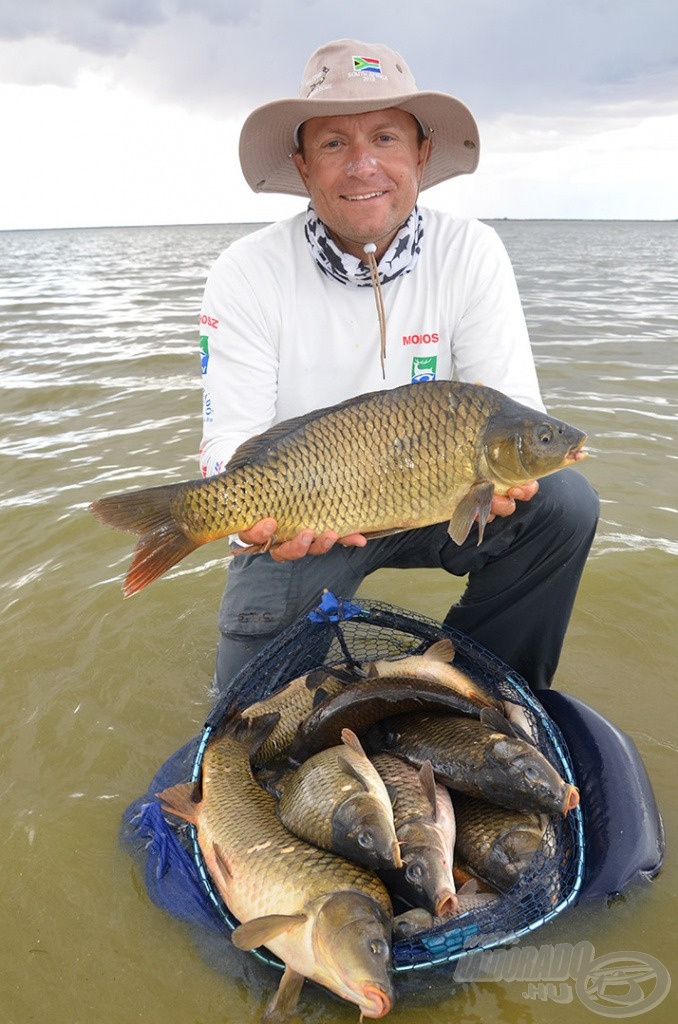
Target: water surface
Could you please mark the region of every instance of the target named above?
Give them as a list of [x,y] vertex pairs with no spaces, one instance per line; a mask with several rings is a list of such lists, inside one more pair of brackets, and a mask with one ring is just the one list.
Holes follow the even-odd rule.
[[[0,601],[3,651],[1,740],[3,897],[0,913],[0,1003],[5,1024],[59,1024],[257,1022],[278,978],[246,964],[235,977],[217,949],[207,958],[184,926],[150,904],[137,869],[117,844],[120,815],[174,750],[198,732],[209,708],[216,612],[224,581],[224,552],[217,544],[197,553],[141,595],[123,602],[120,585],[132,545],[124,535],[101,528],[85,510],[90,500],[109,491],[196,476],[201,407],[197,317],[206,272],[221,249],[249,225],[20,232],[0,233],[0,396],[2,401]],[[676,485],[676,337],[678,333],[678,225],[669,223],[507,222],[495,223],[515,263],[547,407],[590,433],[592,457],[581,468],[602,495],[602,519],[566,642],[556,685],[591,704],[633,737],[645,760],[668,830],[666,869],[654,883],[637,886],[608,907],[580,905],[534,935],[535,943],[591,941],[598,955],[633,949],[675,966],[676,710],[675,701],[678,489]],[[523,982],[454,986],[449,972],[408,984],[389,1019],[409,1022],[584,1022],[595,1016],[575,999],[566,1006],[527,998]],[[432,572],[382,571],[366,582],[361,593],[440,618],[459,591],[459,582]],[[303,996],[302,1017],[313,1022],[356,1021],[357,1010],[311,990]],[[669,1021],[670,996],[647,1019]]]

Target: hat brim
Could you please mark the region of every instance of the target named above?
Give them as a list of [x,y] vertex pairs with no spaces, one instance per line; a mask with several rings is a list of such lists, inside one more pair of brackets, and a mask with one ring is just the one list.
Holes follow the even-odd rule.
[[424,189],[461,174],[471,173],[476,169],[479,158],[479,135],[475,120],[466,106],[454,97],[439,92],[416,92],[409,95],[386,98],[380,101],[285,99],[269,103],[253,111],[244,123],[240,137],[239,155],[243,174],[253,191],[288,194],[306,197],[308,193],[300,177],[293,159],[295,149],[294,134],[300,123],[315,117],[357,114],[394,107],[408,111],[433,132],[431,156],[426,166],[420,188]]

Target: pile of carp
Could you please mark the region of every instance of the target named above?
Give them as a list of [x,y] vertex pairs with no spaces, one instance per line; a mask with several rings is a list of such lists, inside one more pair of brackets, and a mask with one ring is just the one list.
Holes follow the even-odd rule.
[[283,1021],[293,1015],[305,978],[358,1005],[362,1018],[383,1018],[393,1006],[392,942],[499,899],[520,879],[541,847],[551,815],[565,815],[580,802],[577,789],[565,781],[537,748],[531,725],[520,706],[499,700],[453,664],[455,649],[446,638],[419,655],[317,669],[239,712],[233,710],[209,736],[198,782],[179,784],[158,794],[164,811],[194,824],[205,866],[231,914],[240,922],[231,937],[238,949],[265,947],[286,965],[280,985],[265,1013],[264,1021]]

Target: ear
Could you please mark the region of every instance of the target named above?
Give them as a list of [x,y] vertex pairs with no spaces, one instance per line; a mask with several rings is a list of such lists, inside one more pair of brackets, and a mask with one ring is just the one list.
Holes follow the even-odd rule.
[[301,153],[297,151],[293,156],[293,160],[300,176],[305,186],[310,193],[308,186],[309,172],[305,161]]
[[431,132],[423,141],[420,147],[419,154],[419,171],[423,174],[424,169],[430,158],[433,146],[433,137]]

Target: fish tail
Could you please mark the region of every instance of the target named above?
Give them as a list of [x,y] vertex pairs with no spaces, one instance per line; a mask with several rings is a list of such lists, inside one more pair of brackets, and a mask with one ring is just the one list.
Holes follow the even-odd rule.
[[177,495],[177,486],[168,485],[104,497],[90,505],[90,510],[99,521],[111,527],[141,535],[134,550],[134,555],[123,585],[124,596],[128,597],[144,588],[188,555],[200,545],[200,541],[188,536],[176,519],[173,508]]

